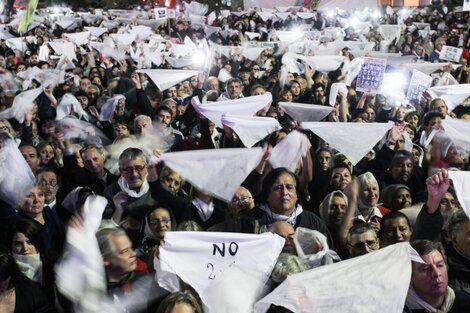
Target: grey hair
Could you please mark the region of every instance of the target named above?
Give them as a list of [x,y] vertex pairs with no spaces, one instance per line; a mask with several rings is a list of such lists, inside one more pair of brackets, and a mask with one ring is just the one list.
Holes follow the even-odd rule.
[[122,229],[114,227],[106,227],[98,231],[96,235],[98,243],[99,248],[101,252],[102,257],[108,257],[115,253],[116,252],[116,248],[111,238],[115,237],[120,236],[126,235],[125,231]]
[[180,223],[177,228],[177,231],[203,231],[203,228],[196,222],[192,220],[187,220]]
[[119,167],[122,168],[124,163],[125,162],[131,160],[135,160],[139,158],[143,161],[145,165],[147,165],[147,161],[145,156],[141,149],[135,148],[126,148],[121,154],[119,158]]
[[142,115],[139,115],[134,118],[134,121],[133,124],[135,130],[138,121],[142,120],[146,120],[150,123],[152,122],[151,118],[149,116],[141,114]]
[[349,245],[350,243],[353,235],[358,235],[363,234],[369,231],[373,233],[377,240],[377,236],[376,232],[372,226],[368,223],[361,223],[359,224],[353,225],[349,230],[347,236],[347,241]]
[[278,284],[282,283],[288,276],[305,271],[309,268],[307,266],[298,256],[290,254],[284,253],[279,256],[279,257],[273,270],[271,275],[271,279]]
[[467,215],[462,209],[458,209],[450,215],[450,216],[447,220],[444,226],[444,230],[450,238],[453,238],[454,236],[458,231],[462,225],[470,219]]

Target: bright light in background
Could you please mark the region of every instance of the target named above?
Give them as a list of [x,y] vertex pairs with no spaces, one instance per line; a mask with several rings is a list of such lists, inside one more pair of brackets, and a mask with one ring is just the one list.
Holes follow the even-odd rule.
[[372,13],[373,18],[377,19],[381,18],[381,12],[378,10],[374,10],[373,15]]
[[58,7],[53,7],[53,13],[58,14],[61,12],[60,8]]
[[334,18],[336,14],[334,11],[327,11],[327,17],[330,18]]
[[206,57],[205,53],[203,51],[199,50],[193,54],[191,58],[193,63],[194,67],[199,68],[203,67],[205,65]]
[[293,35],[292,41],[294,41],[301,38],[303,35],[303,33],[301,29],[299,28],[294,28],[290,31],[292,31]]
[[178,4],[176,7],[177,12],[178,11],[180,10],[180,6]]
[[168,0],[165,1],[165,6],[168,7],[170,6],[170,1]]
[[409,80],[409,76],[404,74],[403,72],[389,72],[385,73],[383,79],[380,91],[380,93],[389,96],[395,100],[403,98],[405,95],[407,87]]

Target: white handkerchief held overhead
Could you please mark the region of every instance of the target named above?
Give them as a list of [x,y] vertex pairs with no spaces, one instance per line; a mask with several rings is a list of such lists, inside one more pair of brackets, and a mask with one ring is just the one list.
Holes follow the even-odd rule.
[[289,169],[290,171],[294,172],[297,166],[298,161],[303,157],[306,156],[307,148],[309,141],[306,135],[298,131],[293,131],[285,138],[278,143],[276,145],[272,150],[271,155],[269,162],[272,166],[274,168],[284,167]]
[[263,153],[262,148],[236,148],[234,149],[213,149],[192,151],[172,152],[163,154],[160,159],[171,168],[187,180],[198,189],[212,193],[214,196],[227,202],[231,201],[234,193],[248,175],[257,165],[261,160]]
[[468,151],[470,151],[470,122],[465,120],[453,119],[449,117],[441,121],[446,134],[451,140],[455,145]]
[[336,263],[327,265],[290,276],[278,287],[272,292],[256,303],[254,313],[265,313],[271,304],[283,307],[293,312],[300,313],[320,313],[343,312],[354,313],[375,312],[384,312],[384,307],[387,313],[402,313],[410,283],[412,269],[411,265],[412,260],[420,260],[419,255],[412,249],[408,242],[398,243],[362,256]]
[[43,88],[39,86],[39,88],[27,90],[15,96],[12,106],[4,111],[0,112],[0,119],[6,119],[15,118],[19,123],[23,123],[25,115],[28,112],[32,109],[34,105],[33,101],[43,92]]
[[333,148],[344,154],[349,159],[353,165],[357,164],[375,145],[379,141],[381,140],[388,130],[392,128],[393,123],[346,123],[324,122],[314,122],[310,123],[302,123],[302,128],[309,129],[329,144]]
[[467,215],[470,219],[470,195],[468,191],[470,190],[470,172],[464,171],[449,171],[448,174],[450,179],[452,179],[453,185],[455,189],[456,193],[458,199],[460,204]]
[[199,75],[197,71],[180,70],[158,69],[143,69],[136,72],[143,73],[149,76],[149,77],[157,86],[161,91],[163,91],[174,85],[175,85],[190,77]]
[[239,115],[233,115],[228,113],[222,115],[221,120],[222,124],[231,128],[240,138],[240,139],[246,147],[251,148],[255,144],[273,132],[282,128],[279,123],[276,119],[268,117],[255,117]]
[[167,273],[177,274],[182,280],[193,287],[200,296],[204,306],[204,312],[209,313],[223,312],[228,313],[251,313],[255,302],[262,296],[260,294],[284,245],[284,239],[277,235],[269,233],[265,233],[260,235],[232,233],[202,232],[167,232],[164,244],[160,247],[159,266],[157,274],[159,285],[165,288],[168,284],[173,285],[173,281],[164,279],[170,275],[160,275]]
[[295,120],[299,122],[316,122],[322,120],[332,112],[334,108],[330,106],[317,105],[311,104],[298,103],[286,102],[278,102],[283,111],[285,112]]
[[203,115],[214,123],[218,127],[222,128],[221,116],[225,113],[231,113],[237,115],[254,116],[256,112],[260,111],[260,110],[269,106],[272,101],[272,94],[267,91],[264,95],[254,96],[233,100],[219,101],[205,104],[201,104],[198,97],[192,97],[191,103],[197,112]]

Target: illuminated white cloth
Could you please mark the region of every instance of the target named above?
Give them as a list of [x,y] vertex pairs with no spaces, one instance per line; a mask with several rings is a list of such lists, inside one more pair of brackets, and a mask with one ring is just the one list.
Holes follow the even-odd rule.
[[297,131],[293,131],[287,135],[287,137],[282,140],[272,149],[271,156],[269,162],[272,166],[274,168],[284,167],[289,169],[290,171],[294,172],[296,168],[297,164],[301,157],[305,157],[307,152],[307,148],[309,141],[305,134]]
[[55,52],[56,54],[61,56],[65,56],[70,60],[77,60],[76,54],[75,51],[75,47],[73,43],[71,42],[60,40],[53,40],[55,41],[50,41],[49,44]]
[[99,196],[89,196],[86,200],[83,206],[83,225],[80,227],[69,227],[67,230],[65,250],[62,258],[55,268],[56,276],[56,285],[61,294],[74,303],[74,311],[80,313],[97,312],[102,312],[103,307],[107,297],[107,287],[103,260],[99,249],[97,240],[95,235],[101,222],[102,215],[107,204],[107,200],[103,197]]
[[273,132],[282,128],[279,123],[276,119],[268,117],[257,117],[234,115],[228,113],[222,115],[221,120],[222,124],[229,127],[239,136],[245,147],[251,148],[255,144]]
[[0,133],[0,198],[15,209],[21,206],[35,183],[35,177],[26,161],[18,148],[16,141],[6,133]]
[[313,18],[315,14],[311,12],[297,12],[296,15],[297,16],[302,19],[308,19]]
[[158,265],[156,275],[159,285],[171,291],[175,291],[175,287],[171,279],[164,280],[165,274],[172,273],[177,274],[183,281],[192,286],[199,295],[205,307],[203,312],[212,313],[218,312],[233,313],[252,313],[254,303],[260,298],[263,287],[269,277],[284,244],[284,239],[277,235],[269,233],[259,235],[253,234],[206,232],[166,232],[164,244],[160,248],[159,260],[154,260]]
[[106,32],[108,32],[108,29],[104,27],[83,27],[94,36],[97,37],[99,37]]
[[400,36],[403,25],[379,25],[378,30],[379,32],[382,36],[384,40],[392,41],[394,40],[398,40]]
[[116,44],[117,45],[127,46],[132,44],[136,39],[136,34],[134,33],[132,34],[111,34],[110,36],[114,41]]
[[184,2],[185,13],[187,14],[191,14],[203,16],[208,13],[209,7],[207,4],[200,3],[196,1],[191,1],[191,3]]
[[184,80],[193,76],[198,76],[198,71],[179,70],[157,69],[143,69],[136,72],[143,73],[149,76],[149,77],[161,91],[163,91],[179,83]]
[[335,106],[337,96],[340,90],[343,94],[343,96],[347,97],[348,93],[348,90],[346,84],[342,83],[333,83],[330,89],[330,91],[329,102],[330,106]]
[[250,47],[246,47],[242,49],[242,53],[244,57],[250,60],[255,61],[259,56],[266,48]]
[[450,111],[452,111],[457,105],[461,104],[466,98],[470,96],[470,84],[461,84],[457,85],[438,86],[432,87],[427,90],[430,95],[433,99],[436,98],[440,98],[444,100]]
[[221,116],[225,113],[231,113],[236,115],[253,116],[257,112],[271,104],[272,100],[272,95],[269,91],[263,95],[246,97],[241,99],[220,101],[205,104],[201,104],[198,97],[194,97],[191,99],[191,103],[197,112],[205,116],[219,127],[222,128]]
[[446,118],[441,122],[446,134],[451,140],[454,144],[470,152],[470,121],[448,118]]
[[99,116],[99,120],[102,121],[107,121],[111,120],[114,114],[116,107],[120,99],[125,99],[125,95],[115,95],[114,97],[110,98],[105,102],[101,108],[101,111]]
[[434,72],[441,69],[448,64],[442,63],[431,63],[425,62],[427,63],[405,63],[401,65],[403,67],[411,70],[414,69],[418,70],[428,75],[429,75]]
[[302,32],[298,31],[275,31],[276,36],[278,37],[279,41],[287,43],[291,43],[292,42],[300,39],[304,37],[304,35]]
[[198,189],[211,193],[218,198],[227,202],[231,201],[233,195],[246,177],[255,168],[262,158],[263,153],[261,148],[241,148],[237,149],[217,149],[164,153],[159,160],[166,162],[164,163],[187,180]]
[[363,63],[364,63],[364,58],[358,57],[359,58],[355,58],[351,61],[346,60],[342,73],[345,75],[344,82],[347,86],[350,86],[352,82],[357,76],[359,73]]
[[353,165],[357,164],[382,138],[391,127],[392,129],[393,123],[346,123],[324,122],[316,122],[306,123],[302,123],[302,128],[309,129],[329,144],[333,148],[344,154],[349,159]]
[[8,39],[5,42],[7,46],[13,50],[19,50],[22,52],[26,51],[27,47],[26,43],[25,41],[26,37],[16,37]]
[[[395,244],[359,257],[320,267],[290,276],[278,287],[255,305],[255,313],[265,313],[271,304],[281,306],[293,312],[302,313],[347,312],[351,313],[380,312],[386,308],[387,313],[402,313],[410,283],[412,270],[411,261],[423,261],[407,242]],[[361,282],[361,288],[357,288],[357,282]]]
[[454,85],[458,85],[459,83],[450,73],[446,72],[444,72],[439,80],[436,84],[436,86],[441,86]]
[[85,32],[71,33],[67,33],[63,35],[78,46],[83,45],[84,45],[88,43],[88,39],[90,35],[90,32],[86,31]]
[[316,56],[311,56],[295,55],[294,53],[293,57],[304,61],[311,67],[316,70],[322,72],[329,72],[337,70],[346,59],[345,57],[341,56],[320,55]]
[[330,106],[317,105],[311,104],[298,103],[284,102],[279,102],[279,106],[290,116],[295,120],[301,122],[314,122],[319,121],[326,117],[332,112],[334,108]]
[[13,103],[11,107],[0,112],[0,119],[7,119],[14,118],[21,124],[23,123],[25,114],[31,110],[34,105],[33,101],[43,92],[43,87],[37,88],[25,91],[15,96]]
[[289,12],[278,12],[277,11],[276,16],[279,18],[284,21],[290,16],[291,16],[291,13]]
[[38,56],[40,61],[48,61],[49,57],[49,49],[47,45],[48,44],[44,44],[39,47],[39,54]]
[[470,217],[470,195],[468,191],[470,190],[470,172],[464,171],[448,171],[449,177],[452,181],[458,200],[466,214]]
[[61,27],[61,28],[65,30],[66,29],[67,29],[72,26],[75,22],[74,20],[64,20],[62,21],[57,21],[56,24]]
[[273,18],[274,17],[272,13],[273,12],[257,12],[257,16],[258,14],[260,18],[265,22],[269,21],[268,20]]
[[172,66],[170,67],[178,69],[185,67],[191,67],[194,63],[194,62],[193,58],[189,57],[181,58],[177,59],[169,56],[165,56],[165,60]]
[[69,93],[66,93],[62,98],[57,107],[56,110],[57,116],[56,114],[56,119],[59,120],[65,117],[74,113],[80,118],[84,117],[87,121],[89,117],[88,114],[83,109],[80,103],[75,96]]
[[99,128],[92,124],[88,122],[75,118],[69,117],[64,118],[56,121],[56,129],[64,133],[65,140],[76,139],[80,139],[86,142],[86,143],[103,145],[108,143],[109,139]]
[[244,34],[251,40],[255,39],[256,38],[260,38],[261,36],[261,34],[260,33],[252,32],[245,32]]

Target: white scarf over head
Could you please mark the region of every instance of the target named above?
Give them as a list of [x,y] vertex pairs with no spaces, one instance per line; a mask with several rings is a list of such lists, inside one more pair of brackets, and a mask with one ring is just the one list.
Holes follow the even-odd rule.
[[273,132],[282,128],[279,123],[276,119],[268,117],[254,117],[239,115],[233,115],[228,113],[224,113],[221,118],[222,124],[231,128],[240,138],[240,139],[246,147],[251,148],[255,144]]
[[[271,304],[281,306],[293,312],[305,313],[310,312],[322,313],[333,312],[347,312],[351,313],[380,312],[386,308],[387,313],[402,313],[411,277],[411,260],[422,260],[408,243],[399,243],[362,256],[332,264],[315,268],[311,270],[290,276],[279,286],[255,305],[255,313],[265,313]],[[357,288],[357,281],[361,281],[361,288]],[[366,272],[357,269],[367,269]]]
[[263,153],[261,148],[238,148],[234,149],[226,149],[214,150],[214,149],[190,151],[164,153],[160,159],[173,170],[178,173],[198,189],[211,193],[218,198],[227,202],[231,201],[233,195],[246,177],[257,165],[261,160]]
[[353,165],[357,164],[382,138],[391,127],[392,129],[393,123],[346,123],[324,122],[313,122],[309,123],[302,123],[302,128],[310,130],[329,144],[333,148],[344,154],[349,159]]
[[285,240],[278,235],[267,233],[258,235],[250,234],[206,232],[167,232],[165,236],[165,242],[160,248],[160,258],[155,260],[157,271],[158,284],[167,290],[174,291],[177,287],[169,274],[176,274],[184,281],[193,287],[200,296],[204,306],[204,312],[211,313],[221,312],[230,313],[252,313],[254,303],[260,298],[262,289],[268,278],[283,247]]

